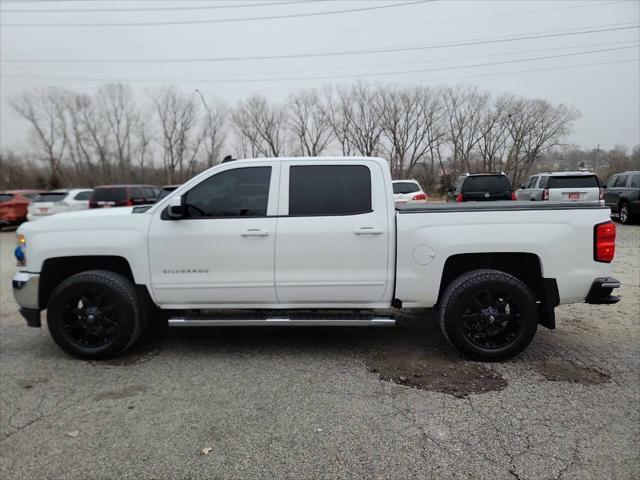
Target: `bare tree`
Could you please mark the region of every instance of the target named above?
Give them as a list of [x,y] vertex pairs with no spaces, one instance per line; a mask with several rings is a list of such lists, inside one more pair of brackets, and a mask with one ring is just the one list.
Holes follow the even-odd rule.
[[138,116],[132,89],[120,83],[110,83],[100,86],[96,95],[96,102],[99,106],[108,127],[112,154],[120,174],[125,174],[131,169],[132,142],[133,132],[138,122]]
[[239,104],[233,117],[233,122],[239,135],[250,145],[252,156],[276,157],[285,154],[286,132],[286,111],[281,106],[269,103],[265,97],[255,94]]
[[12,108],[31,125],[31,134],[34,140],[34,144],[38,146],[40,158],[49,165],[49,187],[58,187],[61,182],[61,162],[67,146],[67,142],[64,107],[65,90],[53,87],[27,91],[11,102]]
[[507,160],[506,171],[510,176],[514,184],[519,184],[527,176],[529,171],[542,153],[560,144],[561,140],[568,134],[572,123],[580,116],[578,111],[570,109],[563,105],[555,107],[548,102],[540,99],[531,100],[512,97],[506,115],[506,120],[511,142]]
[[507,122],[505,120],[505,113],[509,106],[509,97],[502,96],[497,99],[492,106],[485,109],[482,113],[480,124],[475,132],[477,149],[482,159],[482,172],[501,171],[503,158],[506,150],[509,133]]
[[380,120],[379,103],[377,99],[379,92],[363,83],[359,83],[354,86],[344,89],[339,89],[340,100],[345,117],[346,129],[350,143],[357,154],[365,156],[377,156],[381,149],[382,126]]
[[197,117],[197,106],[193,99],[177,92],[174,87],[162,88],[152,97],[159,123],[161,136],[159,141],[163,149],[163,163],[168,184],[184,181],[186,174],[192,170],[202,142],[202,136],[193,134]]
[[206,161],[207,167],[211,167],[217,163],[221,157],[227,134],[226,123],[228,116],[228,111],[226,105],[215,99],[210,99],[206,104],[206,110],[203,121],[203,128],[202,135],[204,148],[206,155]]
[[430,160],[428,169],[433,175],[434,151],[443,143],[446,132],[443,121],[443,105],[439,97],[438,93],[427,87],[416,87],[401,89],[381,89],[378,96],[379,104],[380,120],[386,141],[392,175],[397,178],[403,178],[411,175],[416,166]]
[[297,139],[300,149],[302,155],[311,156],[316,156],[320,155],[327,149],[331,142],[332,138],[332,131],[330,122],[325,109],[321,103],[321,97],[317,90],[310,90],[308,91],[301,91],[290,96],[288,101],[289,125],[292,132]]
[[446,108],[449,140],[451,143],[453,155],[451,169],[451,173],[454,175],[465,169],[469,170],[469,162],[471,153],[478,139],[477,133],[482,121],[482,114],[489,98],[489,93],[481,92],[477,87],[459,86],[454,88],[444,88],[443,93],[443,98]]

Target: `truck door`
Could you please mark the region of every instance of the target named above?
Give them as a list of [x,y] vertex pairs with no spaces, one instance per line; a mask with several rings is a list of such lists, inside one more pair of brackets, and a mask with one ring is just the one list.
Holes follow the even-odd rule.
[[390,222],[382,169],[377,163],[337,161],[318,164],[317,160],[291,160],[283,163],[277,226],[275,283],[278,300],[281,304],[328,306],[381,302],[386,290],[392,287],[388,278]]
[[169,219],[165,207],[154,213],[149,236],[149,256],[153,291],[156,301],[162,305],[189,306],[204,308],[208,306],[242,304],[245,308],[276,303],[274,279],[274,257],[279,168],[279,163],[266,161],[248,165],[226,164],[212,175],[184,191],[185,218]]

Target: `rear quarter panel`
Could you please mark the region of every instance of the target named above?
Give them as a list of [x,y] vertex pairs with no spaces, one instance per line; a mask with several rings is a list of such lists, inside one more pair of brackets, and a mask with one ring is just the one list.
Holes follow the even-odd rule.
[[408,213],[399,213],[397,217],[397,267],[396,296],[406,307],[430,307],[437,303],[443,270],[446,260],[453,255],[469,253],[497,253],[506,252],[535,254],[540,259],[543,278],[556,278],[561,303],[583,302],[595,277],[609,276],[611,269],[610,265],[593,261],[593,245],[594,225],[609,220],[609,209],[511,210],[506,209],[499,211]]

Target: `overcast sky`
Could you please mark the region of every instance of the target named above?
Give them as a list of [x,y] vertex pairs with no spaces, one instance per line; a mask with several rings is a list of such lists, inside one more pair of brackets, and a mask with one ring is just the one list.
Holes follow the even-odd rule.
[[[322,86],[328,82],[351,83],[361,79],[374,83],[422,84],[429,85],[466,83],[478,85],[496,94],[508,91],[530,97],[539,97],[581,110],[582,116],[568,141],[584,148],[640,144],[640,85],[639,46],[640,1],[488,1],[318,0],[296,1],[272,0],[132,1],[82,0],[0,1],[1,110],[0,148],[25,148],[27,126],[9,107],[9,100],[26,88],[54,85],[91,93],[103,81],[120,81],[130,84],[141,97],[163,84],[175,84],[185,92],[193,93],[196,88],[208,96],[216,96],[232,104],[252,93],[261,93],[277,101],[296,89]],[[515,40],[524,36],[539,37]]]

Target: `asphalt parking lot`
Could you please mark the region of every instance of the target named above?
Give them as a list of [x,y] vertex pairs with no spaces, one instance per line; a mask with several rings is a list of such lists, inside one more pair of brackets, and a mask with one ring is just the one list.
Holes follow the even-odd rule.
[[558,328],[552,332],[541,328],[529,349],[514,360],[494,365],[463,361],[446,343],[427,311],[403,312],[404,322],[394,329],[266,329],[174,330],[118,359],[102,363],[79,361],[63,353],[50,339],[47,329],[29,329],[19,315],[11,294],[13,232],[0,233],[1,265],[0,294],[0,479],[45,479],[358,478],[615,479],[640,478],[640,226],[618,226],[618,243],[613,275],[622,281],[622,302],[612,306],[571,305],[557,308]]

